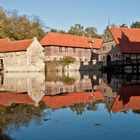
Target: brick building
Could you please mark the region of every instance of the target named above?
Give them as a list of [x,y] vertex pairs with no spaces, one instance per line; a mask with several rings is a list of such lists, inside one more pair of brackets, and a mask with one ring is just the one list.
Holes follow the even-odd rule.
[[50,32],[40,41],[41,45],[45,48],[46,56],[46,61],[54,61],[54,60],[58,61],[62,59],[63,59],[64,56],[71,56],[75,58],[77,62],[78,61],[87,62],[91,61],[91,52],[98,53],[98,51],[101,45],[102,41],[102,39],[93,38],[81,36],[71,35],[66,34],[54,33]]
[[0,39],[0,69],[4,71],[4,72],[17,71],[21,72],[26,71],[24,72],[33,71],[44,71],[45,65],[44,61],[45,57],[44,53],[44,49],[41,45],[36,38],[25,40],[15,41],[11,41],[7,38],[5,39]]

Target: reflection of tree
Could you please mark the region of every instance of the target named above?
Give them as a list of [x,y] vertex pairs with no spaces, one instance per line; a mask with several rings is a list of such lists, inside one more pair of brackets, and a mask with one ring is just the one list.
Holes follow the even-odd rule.
[[13,139],[9,137],[9,136],[5,134],[0,130],[0,140],[13,140]]
[[98,103],[89,103],[85,104],[81,103],[79,104],[72,105],[69,107],[74,113],[75,111],[77,115],[82,115],[86,110],[95,111],[98,109]]
[[133,113],[136,114],[140,114],[140,110],[133,110]]
[[14,127],[15,129],[19,129],[21,125],[27,127],[30,121],[34,119],[40,119],[38,120],[42,119],[43,115],[43,110],[45,107],[43,103],[41,102],[38,107],[35,107],[31,105],[21,104],[13,104],[9,107],[6,107],[0,106],[0,128],[3,132],[7,130],[8,128],[8,126]]
[[59,80],[64,81],[62,82],[66,85],[70,85],[74,84],[75,81],[74,78],[71,78],[67,76],[65,76]]
[[89,103],[87,106],[87,110],[94,111],[96,111],[98,108],[97,103]]
[[70,85],[74,84],[75,80],[74,78],[67,76],[63,75],[65,74],[59,75],[59,73],[53,72],[49,72],[51,73],[47,74],[46,79],[47,82],[54,81],[60,81],[64,83],[66,85]]
[[82,115],[83,113],[84,111],[85,113],[86,108],[86,104],[85,104],[79,103],[81,104],[75,104],[70,106],[69,108],[74,112],[76,112],[77,115]]

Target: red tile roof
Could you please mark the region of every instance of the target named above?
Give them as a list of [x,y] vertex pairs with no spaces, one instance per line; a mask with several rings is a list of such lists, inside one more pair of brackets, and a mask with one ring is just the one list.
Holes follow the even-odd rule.
[[73,105],[77,103],[90,103],[103,100],[104,99],[100,91],[96,91],[93,93],[88,92],[76,93],[78,92],[74,93],[69,93],[65,95],[61,96],[60,95],[52,96],[44,96],[42,100],[44,102],[45,102],[46,105],[51,108],[59,108],[67,106]]
[[33,39],[22,40],[18,41],[11,41],[8,39],[0,39],[0,52],[8,52],[19,51],[23,51],[27,50],[27,49],[29,46],[33,41]]
[[120,48],[122,53],[140,53],[140,29],[138,28],[120,28],[112,27],[111,29],[110,27],[110,32],[111,32],[116,42],[119,46]]
[[84,48],[90,48],[89,45],[90,44],[87,42],[92,41],[94,42],[93,44],[93,48],[98,49],[100,48],[102,43],[102,39],[94,38],[86,37],[82,36],[70,35],[66,34],[54,33],[50,32],[40,41],[42,42],[40,42],[42,46],[52,46],[50,45],[57,46],[73,47]]

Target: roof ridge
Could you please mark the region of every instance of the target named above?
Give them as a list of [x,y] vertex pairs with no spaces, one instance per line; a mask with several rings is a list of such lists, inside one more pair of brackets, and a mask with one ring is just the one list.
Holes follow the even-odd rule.
[[82,36],[69,34],[62,33],[52,32],[47,32],[49,33],[45,36],[53,34],[61,35],[70,36],[77,37],[84,38],[97,39],[102,39],[100,38],[95,38],[86,36]]
[[19,42],[30,41],[34,39],[25,39],[23,40],[15,40],[10,42]]

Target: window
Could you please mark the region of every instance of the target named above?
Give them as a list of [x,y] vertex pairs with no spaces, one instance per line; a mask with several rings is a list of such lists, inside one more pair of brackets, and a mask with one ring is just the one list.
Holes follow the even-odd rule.
[[115,54],[113,54],[113,58],[115,58]]
[[111,48],[112,50],[114,46],[112,44]]
[[68,48],[65,47],[65,52],[68,52]]
[[106,46],[103,46],[103,50],[106,50]]
[[109,33],[107,36],[108,39],[108,41],[110,37]]
[[76,53],[76,48],[73,48],[73,53]]
[[59,52],[62,52],[62,47],[59,47]]

